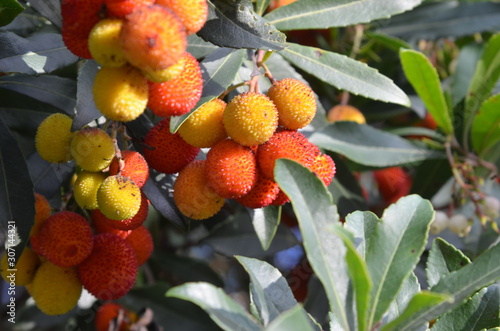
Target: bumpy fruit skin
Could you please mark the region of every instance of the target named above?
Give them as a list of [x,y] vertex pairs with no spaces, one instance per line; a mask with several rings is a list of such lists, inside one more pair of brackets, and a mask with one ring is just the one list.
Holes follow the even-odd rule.
[[34,235],[38,233],[43,223],[50,217],[51,213],[51,207],[47,199],[42,195],[38,193],[35,193],[35,216],[34,223],[32,227],[30,232],[30,236]]
[[96,172],[100,171],[108,167],[114,155],[115,151],[113,140],[104,130],[94,127],[87,127],[77,132],[76,132],[71,142],[71,154],[78,165],[84,170]]
[[289,197],[280,189],[274,201],[270,204],[276,206],[281,206],[290,201]]
[[91,53],[93,58],[102,66],[115,67],[119,67],[126,64],[127,60],[119,42],[119,36],[123,22],[123,20],[116,18],[108,18],[100,21],[94,26],[89,35],[89,50]]
[[85,1],[77,0],[63,0],[61,3],[62,27],[62,38],[67,48],[76,55],[83,58],[91,59],[92,57],[88,47],[88,37],[92,28],[94,27],[105,14],[104,7],[104,0],[89,0]]
[[190,145],[201,148],[207,148],[211,147],[223,139],[227,138],[227,134],[223,122],[223,115],[226,104],[223,100],[216,98],[204,104],[189,116],[183,124],[179,127],[178,132],[183,139]]
[[133,249],[125,240],[114,234],[110,233],[99,233],[94,236],[94,246],[90,255],[77,268],[79,278],[86,289],[97,298],[101,300],[115,300],[125,295],[131,289],[135,282],[137,271],[137,260]]
[[108,222],[109,218],[105,217],[98,209],[91,211],[91,216],[93,227],[96,233],[111,233],[116,235],[124,239],[127,237],[132,230],[120,230],[114,227],[110,226]]
[[[128,230],[132,230],[142,225],[146,219],[148,215],[149,206],[149,202],[145,194],[141,190],[141,200],[139,209],[137,213],[132,217],[128,219],[122,220],[114,220],[107,217],[99,210],[92,213],[92,219],[99,218],[99,222],[105,222],[111,227],[117,229],[126,231]],[[108,230],[103,232],[109,232]]]
[[74,197],[79,206],[86,209],[92,210],[98,208],[97,196],[97,192],[100,186],[107,176],[101,172],[97,172],[81,171],[78,175],[74,185]]
[[151,70],[151,68],[141,68],[142,72],[149,81],[157,83],[162,83],[174,79],[179,76],[184,69],[186,62],[186,57],[182,56],[176,63],[164,69],[156,70]]
[[265,142],[272,136],[276,129],[278,124],[278,112],[276,107],[272,101],[265,95],[257,92],[246,92],[234,97],[227,105],[223,115],[223,122],[228,135],[237,142],[245,146],[253,146],[261,144]]
[[174,79],[161,83],[149,82],[149,93],[148,108],[156,115],[161,117],[182,115],[189,112],[196,104],[200,99],[203,86],[203,82],[201,70],[198,61],[190,54],[186,52],[183,57],[185,63],[182,72]]
[[137,214],[140,208],[141,202],[141,192],[139,187],[128,177],[117,175],[107,177],[99,188],[97,195],[99,210],[107,217],[114,220],[125,220],[131,218]]
[[97,309],[94,322],[95,327],[97,331],[108,331],[110,323],[115,319],[121,314],[123,315],[123,319],[118,327],[112,330],[119,331],[124,331],[128,330],[131,323],[131,315],[128,310],[124,307],[116,303],[112,302],[106,302]]
[[52,263],[62,267],[69,267],[77,265],[85,259],[90,253],[92,249],[92,229],[90,225],[83,216],[69,211],[61,211],[50,216],[41,228],[39,233],[31,238],[32,246],[36,253],[44,257]]
[[209,186],[221,197],[235,199],[247,194],[253,187],[257,179],[257,164],[255,155],[253,150],[230,139],[226,139],[221,141],[212,147],[207,154],[206,159],[206,175]]
[[164,69],[176,63],[184,53],[187,45],[185,29],[178,17],[165,7],[157,5],[141,6],[125,17],[125,21],[120,36],[122,47],[129,62],[138,68],[150,70],[159,70]]
[[284,130],[276,132],[265,144],[259,146],[257,153],[257,162],[262,173],[266,178],[273,179],[274,177],[274,168],[276,160],[280,158],[288,158],[294,160],[311,169],[314,162],[321,153],[318,147],[308,141],[308,139],[300,132],[292,130]]
[[103,67],[96,74],[93,86],[93,95],[96,106],[101,113],[109,119],[116,121],[128,122],[133,120],[140,116],[146,108],[148,100],[148,87],[147,80],[139,70],[129,65],[125,65],[117,68]]
[[145,226],[141,225],[141,226],[131,231],[125,239],[130,245],[134,251],[137,259],[137,265],[140,266],[146,262],[150,257],[153,251],[153,242],[151,234]]
[[60,315],[68,312],[76,306],[82,291],[82,284],[78,277],[75,267],[61,267],[46,261],[38,269],[32,283],[30,292],[34,300],[37,307],[43,312],[48,315]]
[[327,114],[327,121],[331,122],[344,121],[352,121],[356,122],[360,124],[365,124],[366,120],[363,114],[360,110],[355,107],[348,105],[336,105],[329,110]]
[[328,154],[322,154],[317,156],[311,168],[311,169],[318,177],[318,178],[322,180],[327,187],[332,181],[336,172],[336,168],[335,164],[333,160]]
[[143,150],[143,154],[150,167],[162,173],[171,174],[178,172],[195,159],[200,150],[199,148],[190,145],[182,139],[182,137],[177,133],[174,134],[170,132],[170,118],[165,118],[152,128],[145,136],[144,143],[146,146]]
[[61,113],[54,113],[43,120],[38,127],[35,139],[36,150],[43,159],[52,163],[61,163],[68,162],[71,158],[70,145],[74,134],[71,132],[72,120],[69,116]]
[[155,3],[155,0],[104,0],[106,7],[107,13],[109,17],[116,17],[123,18],[127,15],[131,13],[135,9],[140,6],[147,5],[151,5]]
[[277,197],[280,190],[279,186],[276,182],[272,180],[259,175],[257,180],[255,184],[251,190],[246,194],[240,198],[235,200],[244,206],[250,208],[262,208],[270,205]]
[[280,125],[288,129],[296,130],[304,127],[312,121],[316,112],[317,107],[314,93],[311,88],[304,83],[296,79],[290,78],[286,78],[274,83],[266,93],[273,102],[278,110],[279,125]]
[[[123,150],[121,152],[123,164],[123,168],[121,171],[121,175],[131,178],[140,188],[144,186],[149,177],[149,167],[146,161],[143,156],[139,152],[130,150]],[[115,157],[111,163],[109,167],[109,175],[116,175],[120,170],[120,161]]]
[[[0,263],[0,273],[2,277],[5,281],[9,283],[12,281],[18,286],[23,286],[31,283],[36,271],[40,264],[40,260],[37,254],[30,248],[26,246],[23,251],[18,260],[15,266],[9,265],[9,263],[14,261],[9,261],[9,257],[7,251],[2,257]],[[13,274],[16,276],[13,278],[7,278]],[[16,271],[9,271],[9,269],[16,269]],[[12,255],[10,258],[14,258]]]
[[219,212],[224,204],[225,199],[216,194],[208,185],[205,168],[206,160],[196,160],[187,165],[179,174],[174,185],[174,202],[181,212],[186,216],[194,219],[201,220],[209,218]]
[[188,36],[197,32],[203,27],[206,22],[208,14],[208,6],[206,0],[157,0],[156,3],[167,7],[170,9],[179,17],[186,29]]

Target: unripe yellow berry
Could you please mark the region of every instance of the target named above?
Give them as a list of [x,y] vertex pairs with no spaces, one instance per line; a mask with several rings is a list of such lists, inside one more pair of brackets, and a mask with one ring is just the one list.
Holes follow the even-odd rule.
[[366,124],[366,119],[361,111],[357,108],[350,105],[344,105],[340,104],[332,107],[327,114],[327,122],[348,121],[352,121],[356,122],[360,124]]
[[139,70],[129,65],[125,65],[117,68],[108,67],[104,67],[99,70],[95,77],[93,88],[93,94],[96,107],[103,115],[112,120],[125,122],[134,120],[142,114],[146,108],[148,100],[148,87],[147,80]]
[[253,92],[246,92],[234,97],[227,105],[223,115],[223,121],[227,134],[238,143],[245,146],[253,146],[261,144],[265,142],[272,136],[276,129],[278,124],[278,112],[274,103],[264,94]]
[[80,207],[85,208],[91,210],[98,208],[97,197],[97,192],[100,186],[107,176],[101,172],[96,172],[82,171],[78,176],[75,182],[74,189],[74,196],[76,201]]
[[119,67],[126,64],[127,60],[121,46],[119,39],[120,32],[123,24],[123,20],[118,18],[109,18],[101,20],[94,26],[89,35],[88,42],[89,49],[92,56],[97,62],[103,66],[114,67]]
[[71,160],[70,145],[73,135],[71,131],[72,119],[67,115],[60,113],[54,113],[46,118],[38,127],[35,139],[36,149],[40,156],[46,161],[54,163],[63,163]]
[[[10,283],[12,281],[19,286],[23,286],[28,284],[32,282],[33,278],[38,267],[40,263],[39,257],[34,253],[32,249],[28,247],[25,247],[15,266],[9,264],[13,262],[14,256],[9,254],[7,251],[2,257],[0,264],[0,272],[2,277],[5,281]],[[8,269],[13,269],[16,271],[11,271]],[[8,277],[13,275],[15,277]]]
[[123,220],[128,219],[136,215],[139,210],[141,202],[141,195],[140,188],[128,177],[118,175],[114,175],[106,178],[100,187],[97,193],[97,199],[100,211],[107,217],[114,220]]
[[190,145],[201,148],[207,148],[211,147],[221,140],[225,139],[227,135],[223,122],[223,115],[226,104],[223,100],[216,98],[204,104],[188,117],[184,123],[179,128],[178,132],[183,139]]
[[182,56],[176,63],[170,66],[165,69],[160,69],[154,70],[150,67],[142,68],[141,70],[142,72],[148,80],[156,83],[160,83],[172,80],[179,76],[184,69],[185,65],[187,61],[187,56]]
[[75,267],[60,267],[46,261],[38,269],[34,277],[31,289],[31,293],[37,307],[43,312],[48,315],[60,315],[68,312],[75,307],[82,292],[82,285],[78,277]]
[[71,142],[71,153],[76,163],[83,169],[89,171],[97,172],[102,170],[109,166],[114,156],[115,152],[114,144],[112,139],[104,130],[94,127],[86,127],[75,134]]

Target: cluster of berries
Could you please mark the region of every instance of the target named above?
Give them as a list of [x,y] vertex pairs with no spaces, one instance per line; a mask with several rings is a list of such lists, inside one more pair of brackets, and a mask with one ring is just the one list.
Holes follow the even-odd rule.
[[[238,95],[226,104],[222,99],[214,99],[203,105],[187,118],[176,133],[170,133],[170,118],[166,117],[150,130],[144,140],[145,148],[143,154],[149,165],[157,171],[169,174],[179,173],[174,186],[174,201],[183,214],[194,219],[206,219],[217,213],[222,207],[226,199],[235,199],[244,206],[251,208],[261,208],[272,204],[280,206],[289,200],[274,180],[274,169],[275,161],[280,158],[290,158],[311,169],[328,185],[335,174],[335,165],[332,159],[313,144],[298,130],[308,125],[312,120],[316,111],[316,103],[313,91],[307,85],[296,79],[287,78],[275,82],[266,94],[255,92],[246,92]],[[196,159],[201,148],[209,148],[204,160]]]
[[93,95],[97,109],[110,120],[125,122],[134,120],[144,112],[146,107],[159,116],[181,115],[191,110],[200,99],[203,83],[199,62],[186,51],[187,43],[186,37],[200,30],[207,18],[208,8],[206,0],[88,0],[64,0],[61,5],[63,21],[62,32],[63,39],[68,49],[78,56],[89,59],[95,59],[101,67],[94,80]]

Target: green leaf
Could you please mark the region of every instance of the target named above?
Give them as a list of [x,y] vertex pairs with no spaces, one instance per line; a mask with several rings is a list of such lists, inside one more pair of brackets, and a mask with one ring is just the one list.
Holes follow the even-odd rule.
[[449,109],[442,90],[438,74],[436,70],[425,55],[417,51],[411,50],[400,50],[400,56],[403,69],[408,80],[411,84],[424,103],[427,109],[441,129],[447,134],[453,133],[453,127]]
[[254,228],[263,250],[267,250],[269,248],[278,228],[279,223],[281,216],[281,206],[271,206],[273,205],[262,208],[256,209],[252,209],[248,208],[248,210],[252,219],[252,223]]
[[66,114],[71,115],[73,114],[76,102],[75,98],[76,90],[75,81],[71,79],[50,75],[35,76],[18,74],[0,76],[0,88],[2,88],[26,95],[41,102],[49,104],[63,110]]
[[187,48],[187,52],[188,52],[198,59],[202,58],[216,51],[219,47],[209,42],[204,41],[204,40],[195,34],[192,34],[187,37],[188,44]]
[[74,164],[70,163],[57,164],[51,163],[41,158],[39,154],[35,152],[27,158],[27,163],[32,181],[36,192],[42,194],[48,199],[49,199],[55,196],[60,197],[61,187],[63,184],[68,183],[69,180],[74,173]]
[[442,278],[470,263],[470,260],[459,250],[452,245],[448,243],[443,239],[438,237],[433,241],[427,261],[426,273],[428,286],[432,287],[438,283]]
[[61,0],[45,0],[43,1],[30,1],[30,6],[32,7],[39,13],[44,17],[52,22],[56,27],[61,28],[62,24],[61,5]]
[[331,27],[340,27],[362,23],[367,23],[376,19],[389,17],[409,10],[420,4],[423,0],[360,0],[356,1],[350,0],[312,0],[308,1],[298,1],[272,11],[264,17],[281,30],[318,29],[323,29]]
[[324,286],[329,302],[331,310],[338,320],[343,329],[347,331],[352,329],[354,316],[347,316],[346,307],[350,307],[352,298],[349,292],[350,282],[347,264],[345,258],[347,249],[340,238],[333,233],[327,230],[332,224],[339,224],[339,218],[336,207],[332,202],[332,198],[321,180],[308,169],[294,161],[287,159],[277,159],[274,171],[275,180],[290,199],[294,210],[297,217],[305,248],[311,266]]
[[0,118],[0,217],[1,221],[0,225],[4,228],[4,242],[8,253],[14,252],[16,261],[17,261],[23,250],[29,238],[29,233],[34,222],[35,212],[35,201],[33,185],[27,165],[22,152],[19,147],[16,140],[9,129]]
[[455,106],[466,97],[470,82],[478,62],[479,61],[484,50],[483,44],[467,44],[461,48],[457,61],[456,70],[452,77],[451,88],[451,95],[453,99],[452,104]]
[[382,222],[378,223],[367,246],[366,259],[373,283],[373,287],[371,300],[370,325],[372,325],[381,319],[391,303],[405,279],[409,276],[418,262],[426,244],[429,226],[433,218],[434,211],[430,202],[416,195],[411,195],[402,198],[385,210],[382,216]]
[[196,304],[206,311],[215,322],[223,329],[227,331],[241,330],[242,331],[260,331],[261,327],[248,312],[244,310],[242,306],[231,298],[220,288],[208,283],[187,283],[168,290],[166,294],[169,297],[174,297],[190,301]]
[[303,308],[299,305],[296,306],[282,314],[272,322],[269,326],[265,328],[265,331],[277,331],[292,330],[311,331],[318,330],[313,327],[307,314]]
[[[267,326],[280,316],[280,314],[293,308],[298,304],[286,280],[278,270],[268,263],[255,259],[239,256],[235,256],[248,273],[250,277],[250,286],[251,298],[257,309],[264,325]],[[314,325],[311,320],[307,317],[310,325]],[[315,327],[310,330],[317,330]],[[307,315],[304,310],[305,317]]]
[[341,226],[337,225],[331,228],[335,234],[341,238],[344,244],[347,249],[346,254],[346,260],[350,277],[351,278],[356,301],[357,330],[360,331],[368,330],[369,326],[367,323],[368,313],[370,301],[370,295],[372,284],[367,266],[361,255],[357,252],[352,234]]
[[80,68],[78,73],[77,82],[76,112],[76,114],[73,120],[72,130],[79,130],[92,121],[104,115],[96,107],[93,96],[93,88],[95,76],[100,69],[96,61],[92,60],[87,60]]
[[255,11],[257,14],[262,16],[266,10],[269,5],[271,1],[272,0],[257,0],[255,6]]
[[351,232],[354,236],[356,244],[357,250],[366,261],[366,251],[368,244],[371,239],[376,227],[380,220],[374,213],[367,211],[356,211],[350,214],[346,217],[345,228]]
[[481,155],[499,141],[500,141],[500,94],[496,94],[485,101],[481,106],[472,123],[471,134],[472,144],[476,152]]
[[436,285],[429,289],[436,293],[443,293],[451,296],[452,302],[446,301],[432,308],[426,309],[415,314],[408,320],[400,326],[399,330],[404,331],[410,331],[426,322],[434,319],[460,305],[465,300],[482,288],[494,283],[500,279],[500,265],[498,262],[498,257],[500,253],[500,243],[487,250],[471,263],[448,275],[443,277]]
[[420,39],[433,40],[443,37],[447,38],[465,36],[484,31],[497,31],[500,26],[500,4],[491,2],[475,3],[469,3],[465,1],[451,2],[453,1],[442,1],[436,2],[429,1],[408,12],[392,17],[389,22],[383,21],[379,22],[380,28],[375,31],[379,33],[387,34],[407,40],[415,41]]
[[[414,272],[412,272],[409,277],[405,279],[394,300],[391,304],[386,314],[383,320],[390,321],[394,320],[399,317],[406,308],[411,300],[414,296],[421,292],[421,288],[417,278]],[[422,331],[420,328],[418,331]]]
[[288,47],[279,53],[297,67],[315,76],[323,81],[340,89],[348,91],[354,94],[377,100],[408,106],[410,102],[406,94],[388,78],[372,68],[361,62],[352,59],[347,56],[327,51],[317,48],[309,47],[291,43],[287,43]]
[[176,132],[180,125],[195,111],[203,104],[221,95],[232,82],[242,64],[245,51],[243,50],[235,50],[227,48],[220,48],[209,55],[202,61],[199,63],[202,70],[202,77],[204,82],[202,95],[200,100],[190,113],[180,116],[171,118],[171,131]]
[[253,11],[253,6],[251,0],[207,0],[209,9],[207,21],[203,27],[197,34],[205,40],[222,47],[241,48],[273,50],[281,50],[285,48],[285,35],[274,27],[274,26]]
[[11,32],[0,31],[0,43],[2,46],[0,49],[0,72],[13,72],[31,74],[40,74],[49,73],[57,69],[65,67],[75,62],[79,59],[67,49],[60,34],[52,33],[37,33],[27,38],[21,37]]
[[426,149],[398,136],[380,130],[368,125],[364,125],[348,121],[342,121],[333,123],[313,133],[310,138],[310,141],[322,148],[330,151],[339,153],[351,160],[360,164],[377,167],[385,167],[408,164],[432,158],[443,158],[444,154],[438,151]]
[[496,284],[480,291],[462,305],[451,312],[440,317],[432,327],[432,331],[464,330],[477,331],[483,330],[500,325],[500,315],[499,311],[500,303],[500,285]]
[[470,118],[472,118],[482,104],[490,95],[494,87],[500,76],[500,32],[491,37],[487,43],[481,58],[477,65],[468,90],[465,102],[464,118],[464,122],[468,123]]
[[396,330],[405,320],[410,319],[412,315],[424,309],[429,309],[449,299],[449,296],[443,294],[435,293],[427,291],[423,291],[418,293],[411,299],[406,308],[399,317],[382,327],[381,331],[389,331]]
[[14,18],[22,12],[24,11],[24,7],[15,0],[0,0],[0,26],[3,26],[7,25],[14,20]]

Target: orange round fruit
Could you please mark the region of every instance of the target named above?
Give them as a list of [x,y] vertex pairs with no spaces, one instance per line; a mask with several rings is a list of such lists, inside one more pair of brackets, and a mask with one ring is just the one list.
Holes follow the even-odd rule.
[[327,119],[329,122],[346,121],[352,121],[356,122],[360,124],[365,124],[366,120],[362,112],[358,108],[348,105],[336,105],[329,110],[327,114]]
[[199,31],[204,25],[207,19],[208,13],[208,5],[206,0],[157,0],[156,3],[163,6],[167,7],[173,11],[180,19],[186,29],[187,34],[190,35],[195,33]]
[[31,229],[30,233],[30,237],[38,233],[43,223],[48,219],[51,214],[51,207],[48,201],[44,196],[40,194],[35,192],[35,216],[34,223]]
[[[125,331],[129,329],[131,322],[132,317],[130,313],[126,308],[121,305],[114,302],[107,302],[98,307],[96,313],[94,323],[95,327],[97,331],[110,331],[110,325],[113,326],[112,330],[117,331]],[[118,323],[117,318],[121,315],[123,319],[121,320],[119,325],[113,324],[111,323]]]
[[137,265],[140,266],[146,262],[150,257],[153,251],[153,241],[150,231],[144,226],[142,225],[137,228],[131,231],[125,239],[130,245],[134,251],[137,259]]
[[106,7],[107,13],[109,17],[116,17],[123,18],[127,15],[133,12],[133,10],[140,6],[155,4],[155,0],[104,0]]
[[317,174],[318,178],[322,180],[327,187],[331,182],[336,172],[336,168],[335,164],[333,160],[329,155],[325,154],[321,154],[316,157],[313,163],[311,169],[313,172]]
[[[149,167],[146,161],[143,156],[139,152],[130,150],[121,150],[122,161],[118,160],[115,155],[109,167],[109,175],[116,175],[119,173],[124,176],[128,177],[134,181],[139,188],[143,187],[149,177]],[[124,168],[120,169],[120,161],[123,165]]]

